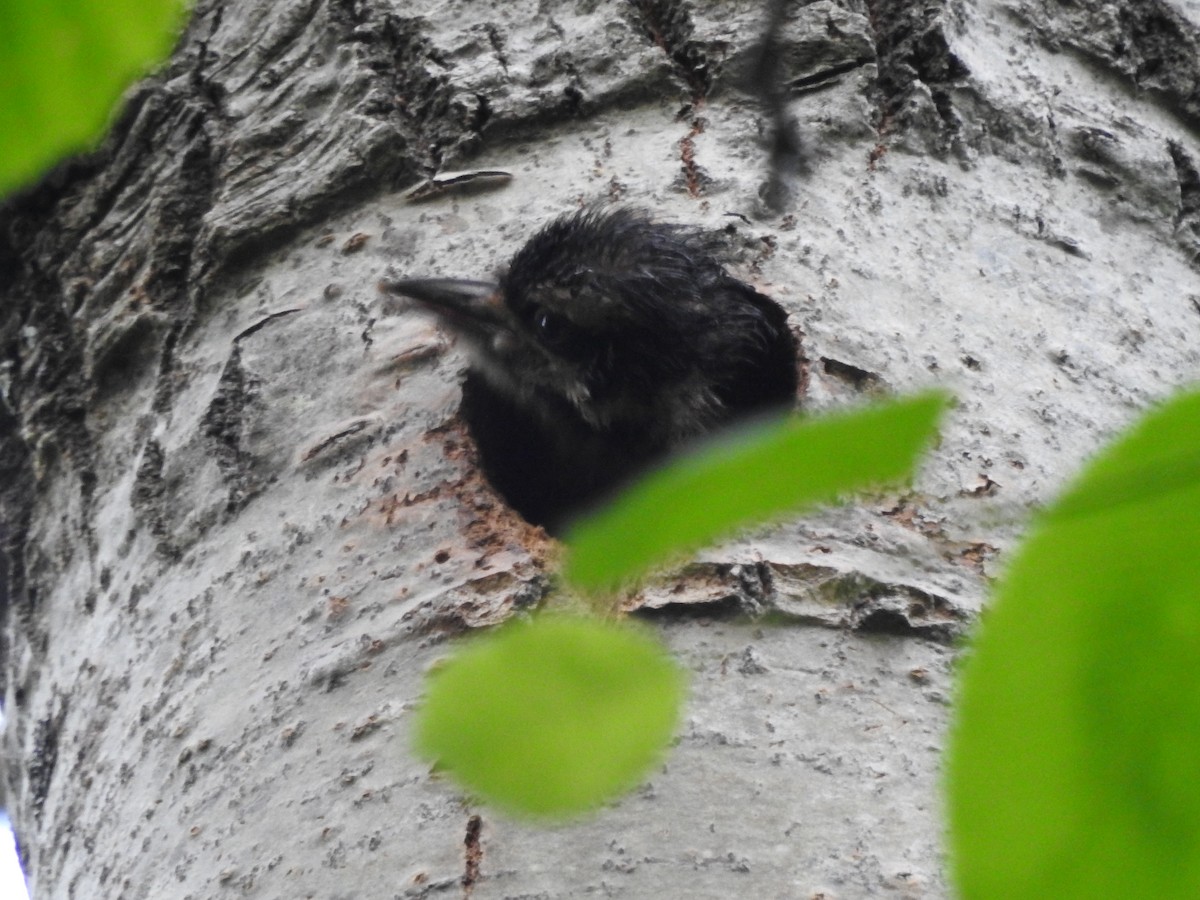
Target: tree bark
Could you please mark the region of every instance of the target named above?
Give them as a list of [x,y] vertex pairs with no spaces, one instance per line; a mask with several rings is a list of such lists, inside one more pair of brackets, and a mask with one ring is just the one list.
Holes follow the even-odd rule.
[[[201,0],[171,62],[132,91],[105,144],[0,207],[0,565],[7,799],[35,898],[547,896],[948,896],[937,771],[952,697],[953,650],[1027,522],[1089,455],[1151,403],[1200,375],[1200,10],[1184,2],[823,0],[787,8],[772,63],[783,92],[747,88],[761,69],[762,4],[723,0],[478,4],[349,0],[287,4]],[[916,484],[738,537],[631,598],[693,675],[679,744],[640,789],[589,819],[548,830],[514,822],[463,796],[408,751],[424,671],[456,636],[537,604],[550,590],[559,546],[504,507],[482,478],[457,409],[463,356],[432,322],[375,293],[388,266],[406,275],[486,276],[553,215],[602,198],[648,207],[661,217],[725,231],[738,273],[785,306],[803,340],[803,409],[824,411],[873,395],[945,385],[959,401]],[[403,191],[449,169],[505,170],[514,178],[413,201]],[[803,156],[772,155],[770,97],[798,124]]]

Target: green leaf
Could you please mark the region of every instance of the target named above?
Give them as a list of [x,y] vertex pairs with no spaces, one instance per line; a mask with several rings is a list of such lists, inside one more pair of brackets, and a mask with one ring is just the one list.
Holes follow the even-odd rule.
[[84,149],[94,143],[108,123],[115,104],[124,88],[170,50],[182,21],[185,4],[175,0],[6,0],[0,4],[0,196],[32,179],[61,156]]
[[567,580],[585,591],[611,589],[671,555],[700,547],[739,527],[796,510],[799,506],[832,500],[851,490],[902,479],[911,473],[919,454],[934,436],[937,421],[947,402],[944,393],[928,393],[852,412],[815,419],[790,418],[727,438],[653,473],[596,516],[577,524],[568,537]]
[[661,756],[678,722],[684,686],[682,673],[654,639],[630,626],[565,616],[542,616],[531,622],[510,623],[494,634],[481,637],[431,676],[427,699],[416,723],[416,748],[422,756],[436,761],[465,787],[500,808],[527,816],[562,817],[592,809],[622,790],[633,786]]
[[969,898],[1167,898],[1200,896],[1200,394],[1189,394],[1161,407],[1094,463],[1042,522],[1013,562],[964,671],[961,702],[947,762],[953,851],[962,896]]

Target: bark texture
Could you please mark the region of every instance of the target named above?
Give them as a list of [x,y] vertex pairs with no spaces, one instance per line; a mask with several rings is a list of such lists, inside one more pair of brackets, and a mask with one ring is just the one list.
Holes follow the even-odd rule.
[[[822,1],[788,6],[770,68],[783,92],[746,91],[762,68],[762,4],[732,0],[535,3],[201,0],[171,62],[132,92],[105,145],[0,207],[0,574],[7,800],[36,898],[742,896],[947,897],[937,766],[950,711],[952,640],[964,632],[1028,518],[1091,453],[1150,404],[1200,374],[1200,9],[1181,0]],[[781,524],[711,550],[632,599],[695,674],[679,745],[641,789],[590,820],[546,831],[511,822],[464,798],[408,753],[408,728],[425,669],[455,636],[537,603],[548,592],[558,547],[505,508],[482,479],[458,413],[461,355],[431,322],[376,295],[381,273],[486,277],[549,217],[606,197],[725,232],[739,272],[788,308],[804,348],[802,405],[813,411],[937,383],[954,390],[959,404],[915,486]],[[512,182],[409,201],[403,192],[439,170],[507,170]],[[772,105],[794,118],[806,152],[801,160],[772,151]]]

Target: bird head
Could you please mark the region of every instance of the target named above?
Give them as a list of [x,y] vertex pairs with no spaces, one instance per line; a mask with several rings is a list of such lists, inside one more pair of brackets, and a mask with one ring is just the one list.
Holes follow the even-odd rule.
[[[752,365],[783,328],[784,311],[728,274],[713,256],[709,239],[685,228],[657,223],[636,210],[588,210],[562,217],[541,230],[517,253],[497,283],[432,278],[383,281],[381,290],[411,298],[433,312],[468,343],[474,368],[499,391],[529,410],[551,416],[574,413],[595,431],[650,428],[668,444],[710,429],[724,415],[728,383],[744,365]],[[787,336],[788,347],[794,363],[794,346]]]

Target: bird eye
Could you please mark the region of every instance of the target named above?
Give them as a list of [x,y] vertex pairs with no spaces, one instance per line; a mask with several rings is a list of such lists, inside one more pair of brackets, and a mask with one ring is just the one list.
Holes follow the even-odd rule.
[[539,336],[549,344],[554,344],[563,339],[569,330],[569,324],[564,317],[544,309],[538,309],[533,318],[534,327]]
[[580,359],[593,351],[593,342],[586,331],[568,317],[541,306],[535,306],[528,320],[532,331],[542,346],[560,356],[572,359]]

